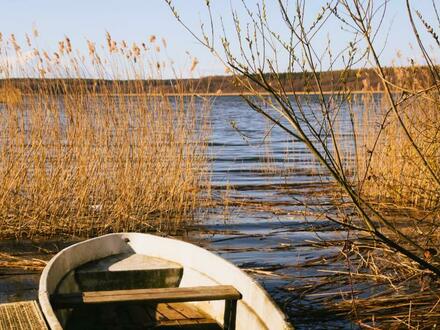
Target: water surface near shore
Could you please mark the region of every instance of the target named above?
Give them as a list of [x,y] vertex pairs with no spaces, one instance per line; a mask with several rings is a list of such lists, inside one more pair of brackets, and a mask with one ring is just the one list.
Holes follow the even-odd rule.
[[[357,328],[344,317],[338,316],[326,308],[326,300],[335,296],[346,298],[350,288],[336,286],[326,282],[327,277],[347,270],[340,253],[348,236],[341,227],[325,218],[326,212],[334,214],[331,198],[334,187],[327,173],[310,154],[304,145],[297,141],[254,111],[240,97],[217,97],[213,103],[212,112],[212,137],[210,151],[213,158],[213,195],[228,200],[205,220],[198,235],[205,240],[204,245],[237,265],[259,280],[277,302],[286,312],[297,329]],[[339,122],[346,148],[352,148],[350,119],[342,117]],[[319,113],[319,104],[311,98],[306,105],[307,111]],[[320,286],[319,294],[314,290],[315,286]]]
[[[208,217],[203,217],[203,222],[190,228],[180,238],[193,242],[219,254],[242,268],[261,283],[288,315],[297,329],[308,329],[351,328],[356,327],[343,317],[335,315],[326,309],[326,299],[335,295],[344,296],[350,289],[327,285],[325,279],[333,272],[345,270],[344,262],[337,258],[348,234],[338,226],[325,218],[325,211],[332,212],[333,208],[330,197],[333,187],[330,179],[301,143],[293,139],[251,110],[240,97],[229,96],[212,99],[211,127],[212,133],[209,149],[212,167],[212,195],[219,202],[219,206],[208,212]],[[20,271],[0,270],[0,302],[35,299],[39,275],[39,271],[26,270]],[[19,251],[22,256],[47,259],[68,243],[53,242],[17,244],[3,241],[1,251]],[[315,290],[306,291],[320,285],[322,289],[318,297]],[[347,142],[351,136],[348,127]]]

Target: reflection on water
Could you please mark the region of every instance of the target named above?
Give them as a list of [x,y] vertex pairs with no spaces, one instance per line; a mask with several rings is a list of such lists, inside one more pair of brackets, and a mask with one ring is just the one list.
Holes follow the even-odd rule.
[[[304,288],[317,286],[328,271],[345,269],[342,262],[327,262],[340,254],[343,242],[348,237],[346,232],[323,216],[333,208],[330,198],[332,189],[331,180],[302,144],[272,125],[260,115],[252,111],[240,97],[217,97],[213,102],[211,117],[212,133],[209,149],[212,167],[212,194],[219,202],[219,206],[212,210],[202,224],[195,227],[184,238],[197,243],[219,254],[244,269],[261,283],[288,314],[291,320],[298,329],[339,328],[352,328],[352,323],[324,310],[324,302],[308,294]],[[35,298],[38,284],[38,271],[33,274],[2,274],[0,302]],[[346,140],[347,151],[351,149],[349,118],[343,118],[338,123],[342,133],[338,137]],[[36,249],[34,244],[28,243],[29,251],[22,252],[29,256],[36,255],[41,257],[41,252]],[[347,290],[323,285],[321,290],[323,294]],[[46,243],[47,251],[56,251],[63,247]],[[307,105],[311,109],[318,104],[312,102]],[[16,249],[8,243],[4,243],[12,250]]]
[[[329,198],[332,187],[325,171],[309,153],[304,145],[296,141],[255,112],[239,97],[219,97],[214,100],[211,116],[213,133],[210,148],[212,160],[213,191],[214,197],[227,198],[227,202],[209,217],[202,227],[202,237],[210,242],[207,247],[243,268],[263,285],[287,313],[297,328],[350,328],[354,325],[340,317],[336,317],[327,311],[323,312],[324,304],[316,304],[317,299],[295,291],[298,286],[302,288],[320,283],[325,271],[345,269],[343,263],[325,263],[327,259],[338,255],[347,234],[338,226],[312,211],[316,209],[323,212],[332,208]],[[346,147],[351,148],[351,129],[349,118],[343,118],[338,123],[342,133],[339,138],[344,139]],[[325,240],[336,244],[318,244]],[[334,288],[323,288],[323,292]]]

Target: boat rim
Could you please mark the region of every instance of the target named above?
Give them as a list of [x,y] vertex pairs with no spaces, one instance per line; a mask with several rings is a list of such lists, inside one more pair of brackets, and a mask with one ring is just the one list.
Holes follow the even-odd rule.
[[87,244],[93,241],[96,241],[110,237],[121,237],[130,239],[130,236],[142,236],[146,238],[152,237],[172,241],[176,241],[180,244],[184,244],[200,250],[204,253],[209,253],[212,257],[220,259],[225,263],[233,267],[255,285],[260,290],[259,294],[264,295],[268,302],[285,322],[285,329],[293,329],[285,314],[259,282],[237,266],[228,260],[215,253],[201,247],[195,244],[184,241],[171,237],[165,237],[153,234],[132,232],[123,232],[119,233],[112,233],[103,235],[78,242],[67,247],[58,252],[46,265],[41,275],[39,283],[38,298],[44,316],[49,325],[56,324],[60,326],[57,330],[62,328],[50,302],[48,288],[48,276],[53,264],[68,250],[72,249],[78,246]]

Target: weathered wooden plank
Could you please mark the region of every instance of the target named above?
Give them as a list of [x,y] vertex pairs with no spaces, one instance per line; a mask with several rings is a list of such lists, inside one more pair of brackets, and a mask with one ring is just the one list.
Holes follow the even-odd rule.
[[23,301],[25,302],[8,303],[0,305],[0,329],[32,330],[42,330],[47,329],[47,327],[39,308],[37,301]]
[[[196,324],[200,324],[199,322],[193,319],[181,319],[183,320],[178,320],[178,324],[182,326],[185,325]],[[213,322],[213,320],[208,320],[208,322]]]
[[[192,316],[197,316],[196,318],[175,320],[166,318],[162,313],[156,312],[156,305],[147,305],[143,303],[137,304],[117,304],[113,305],[109,304],[94,304],[84,305],[73,310],[67,328],[88,330],[103,329],[181,329],[204,330],[213,329],[218,330],[223,329],[211,318],[202,312],[198,311],[196,307],[190,304],[185,307],[186,313]],[[176,304],[167,304],[168,308],[175,310],[171,305]],[[179,305],[185,305],[180,303],[176,303]],[[0,330],[5,328],[0,326]],[[195,311],[191,314],[190,310]],[[159,309],[163,312],[162,308]]]
[[205,330],[212,329],[219,330],[223,329],[212,319],[205,319],[200,321],[190,320],[168,320],[160,322],[155,325],[154,329],[184,329]]
[[[180,328],[180,325],[178,320],[165,320],[158,322],[156,325],[156,327],[167,327],[176,328]],[[191,325],[197,324],[193,321],[192,321],[188,324],[193,324]]]
[[159,312],[167,318],[167,319],[172,320],[179,320],[186,319],[186,317],[177,311],[172,308],[167,304],[158,304],[157,307],[157,311]]
[[66,308],[88,304],[117,303],[121,303],[141,301],[152,303],[182,302],[197,301],[220,300],[236,300],[241,299],[241,295],[233,286],[225,285],[217,286],[186,287],[174,288],[143,289],[129,290],[100,291],[64,294],[56,294],[51,296],[51,303],[54,308]]
[[199,311],[195,308],[190,306],[189,304],[179,303],[170,303],[169,306],[177,311],[189,319],[198,319],[206,317]]
[[152,305],[148,306],[147,305],[146,309],[145,309],[149,316],[154,322],[164,320],[166,319],[161,313],[157,311],[156,306],[157,305],[151,306]]

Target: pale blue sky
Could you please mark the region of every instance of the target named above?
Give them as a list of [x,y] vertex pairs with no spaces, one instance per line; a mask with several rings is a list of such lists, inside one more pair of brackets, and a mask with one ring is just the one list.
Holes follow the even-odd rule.
[[[187,50],[201,62],[197,70],[199,75],[224,74],[224,67],[214,58],[178,24],[163,0],[24,0],[0,0],[0,31],[6,36],[14,32],[18,40],[24,40],[24,33],[31,33],[33,26],[37,27],[40,33],[39,46],[46,49],[56,48],[57,44],[65,35],[69,36],[76,48],[85,49],[87,39],[105,43],[105,31],[109,31],[115,39],[140,42],[147,41],[151,34],[167,40],[168,45],[167,56],[176,62],[176,66],[182,71],[189,67],[191,61],[185,53]],[[390,0],[386,22],[386,27],[377,43],[382,47],[385,34],[389,28],[390,34],[382,57],[385,63],[389,65],[399,49],[405,57],[417,57],[408,44],[415,44],[406,13],[404,0]],[[206,19],[205,0],[175,0],[175,4],[181,13],[182,18],[197,30],[200,21]],[[230,23],[230,5],[239,6],[240,1],[232,0],[211,0],[215,16],[224,16],[229,34],[233,29]],[[321,34],[318,41],[324,44],[327,36],[333,41],[336,48],[342,46],[345,40],[338,25],[330,23]],[[282,24],[277,13],[277,1],[267,1],[269,16],[273,17],[272,22],[274,28],[283,31]],[[425,13],[428,19],[434,19],[431,0],[413,1],[416,8]],[[315,16],[324,1],[312,0],[306,2],[310,19]],[[247,1],[251,7],[255,1]]]

